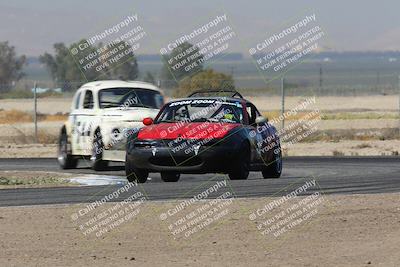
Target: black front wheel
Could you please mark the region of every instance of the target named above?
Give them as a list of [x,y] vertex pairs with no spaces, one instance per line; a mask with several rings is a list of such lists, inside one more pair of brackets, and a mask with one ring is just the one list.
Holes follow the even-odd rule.
[[58,144],[58,153],[57,157],[59,164],[62,169],[69,169],[76,168],[78,163],[78,159],[74,157],[71,153],[68,148],[69,143],[68,142],[68,137],[65,131],[61,131]]
[[264,178],[264,179],[275,178],[280,178],[282,172],[282,168],[283,164],[282,161],[282,157],[280,147],[278,153],[274,153],[274,157],[273,161],[268,164],[268,166],[265,166],[263,170],[262,169],[262,174]]
[[93,140],[92,149],[92,154],[90,158],[91,166],[92,170],[98,171],[106,169],[108,165],[108,161],[106,161],[102,159],[103,155],[104,147],[100,130],[96,130]]
[[134,166],[133,162],[126,157],[125,164],[125,171],[127,179],[129,182],[133,183],[137,182],[138,183],[144,183],[147,181],[148,175],[148,171],[143,169],[139,169]]
[[165,182],[176,182],[180,179],[180,175],[179,173],[169,172],[162,172],[161,175],[161,179]]
[[249,175],[250,165],[250,148],[249,144],[247,142],[243,143],[239,152],[239,155],[236,161],[234,162],[230,172],[228,174],[230,179],[233,180],[243,180],[247,179]]

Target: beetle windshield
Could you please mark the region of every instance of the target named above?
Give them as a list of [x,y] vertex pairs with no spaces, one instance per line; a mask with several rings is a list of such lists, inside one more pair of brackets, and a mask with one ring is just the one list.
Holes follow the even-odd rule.
[[119,107],[123,108],[134,107],[144,107],[158,109],[163,105],[163,96],[157,91],[148,89],[136,88],[111,88],[107,89],[103,89],[99,91],[99,102],[100,108],[104,108]]

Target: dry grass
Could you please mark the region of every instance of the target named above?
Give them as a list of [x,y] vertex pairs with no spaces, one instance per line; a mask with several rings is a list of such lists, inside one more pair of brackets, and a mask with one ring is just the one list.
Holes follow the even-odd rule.
[[[350,112],[346,113],[325,113],[321,114],[321,120],[345,120],[368,119],[399,119],[399,115],[394,113],[384,113],[362,112]],[[12,110],[0,110],[0,124],[23,123],[29,122],[33,122],[33,115],[30,113],[14,109]],[[67,119],[68,115],[64,113],[51,114],[53,115],[45,114],[38,114],[38,121],[63,121]],[[263,112],[263,116],[264,116],[271,120],[276,119],[282,114],[278,109],[273,111]],[[303,111],[305,112],[299,112],[296,114],[291,115],[287,117],[287,121],[294,120],[298,120],[303,118],[311,112]]]
[[[356,140],[360,141],[383,140],[391,140],[400,139],[399,129],[393,128],[389,128],[369,129],[367,125],[366,128],[358,129],[336,129],[320,130],[298,141],[304,143],[321,141],[330,142],[338,142],[342,140]],[[35,139],[32,131],[27,132],[12,124],[23,123],[29,123],[33,122],[33,117],[31,113],[18,110],[0,110],[0,124],[10,124],[17,131],[15,135],[7,137],[3,142],[9,142],[19,144],[28,144],[35,143]],[[352,112],[348,113],[332,113],[322,114],[322,118],[328,120],[336,120],[369,119],[374,120],[388,118],[394,118],[398,114],[387,112],[388,113],[358,112]],[[38,136],[38,142],[44,144],[53,144],[57,143],[57,139],[58,133],[49,133],[45,128],[39,129]],[[38,114],[38,122],[55,122],[67,120],[68,114],[57,113],[53,115]],[[303,111],[289,117],[288,123],[300,123],[295,128],[301,128],[300,121],[311,112]],[[276,110],[269,112],[264,112],[264,115],[270,119],[276,118],[280,116],[280,111]],[[368,148],[368,144],[356,148],[360,149]],[[294,132],[296,129],[292,129]],[[301,122],[306,123],[307,121]]]
[[45,144],[56,144],[58,140],[58,136],[52,135],[45,131],[40,131],[39,129],[38,134],[38,143]]
[[0,124],[7,124],[19,122],[32,122],[33,120],[32,115],[31,115],[26,112],[21,111],[17,110],[4,110],[0,111]]
[[14,144],[32,144],[36,143],[45,144],[56,144],[58,140],[58,135],[52,134],[45,130],[38,130],[38,134],[37,143],[33,132],[28,134],[27,134],[20,130],[16,128],[17,134],[14,136],[7,138],[1,138],[0,141],[2,142],[6,142]]
[[43,119],[41,120],[46,121],[64,121],[68,119],[68,115],[66,114],[61,114],[57,113],[59,114],[45,115],[43,115]]
[[[27,112],[22,111],[18,110],[0,110],[0,124],[26,123],[33,122],[33,115]],[[67,114],[62,114],[59,113],[51,115],[42,114],[38,114],[38,118],[37,116],[38,121],[62,121],[66,120],[68,116]]]
[[0,189],[19,188],[47,187],[62,186],[72,186],[77,184],[70,182],[68,178],[73,177],[73,174],[53,173],[38,171],[0,171]]
[[358,145],[357,145],[351,148],[359,149],[369,148],[373,147],[369,144],[367,143],[363,143]]
[[18,178],[12,178],[0,176],[0,186],[8,186],[29,185],[35,186],[48,185],[65,185],[69,183],[65,180],[57,178],[34,178],[30,179]]
[[301,140],[301,142],[314,142],[319,141],[334,142],[338,142],[342,140],[356,140],[360,141],[381,140],[381,141],[388,140],[396,140],[400,139],[399,129],[391,128],[386,128],[382,129],[360,129],[354,130],[356,129],[340,130],[330,130],[318,131],[307,137]]
[[[278,119],[281,115],[281,111],[277,110],[273,110],[275,111],[270,111],[262,112],[262,115],[270,120],[274,119]],[[289,116],[286,117],[287,120],[298,120],[304,118],[304,116],[305,116],[311,112],[298,112],[297,114],[293,114]]]
[[332,153],[333,156],[344,156],[345,155],[342,151],[334,150]]
[[398,114],[396,113],[389,112],[385,113],[379,112],[342,112],[338,113],[326,113],[321,115],[321,119],[324,120],[349,120],[368,119],[398,119],[400,118]]
[[[400,119],[399,113],[389,112],[341,112],[337,113],[325,112],[321,112],[321,120],[352,120],[369,119],[373,120],[382,119]],[[262,112],[262,115],[266,117],[270,120],[277,118],[281,115],[281,110],[275,110],[273,111],[268,111]],[[302,111],[294,115],[288,116],[286,120],[295,120],[300,119],[310,113],[310,111]]]

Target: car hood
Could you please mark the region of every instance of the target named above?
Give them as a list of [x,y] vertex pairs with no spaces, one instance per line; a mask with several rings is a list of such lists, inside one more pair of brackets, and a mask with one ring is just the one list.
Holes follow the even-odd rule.
[[112,120],[131,121],[138,121],[142,122],[142,120],[146,117],[150,117],[155,118],[159,111],[158,109],[145,108],[141,107],[130,107],[128,108],[108,108],[103,110],[102,115],[102,116]]
[[166,123],[154,124],[143,128],[139,131],[138,135],[138,139],[144,140],[167,139],[175,139],[179,138],[186,139],[199,139],[220,138],[224,137],[229,131],[241,125],[237,123],[219,123],[201,122],[189,123],[179,122],[177,123]]

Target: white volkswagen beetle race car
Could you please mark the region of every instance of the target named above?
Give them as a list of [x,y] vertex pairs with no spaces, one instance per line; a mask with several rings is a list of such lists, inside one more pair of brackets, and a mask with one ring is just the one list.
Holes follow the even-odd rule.
[[61,128],[58,146],[58,161],[62,169],[75,168],[79,159],[84,159],[89,160],[91,167],[95,170],[99,170],[105,168],[109,161],[125,161],[125,143],[128,136],[140,128],[144,126],[142,122],[143,118],[156,116],[159,110],[164,103],[163,95],[159,88],[149,83],[134,81],[97,81],[84,84],[77,91],[74,96],[68,120]]

